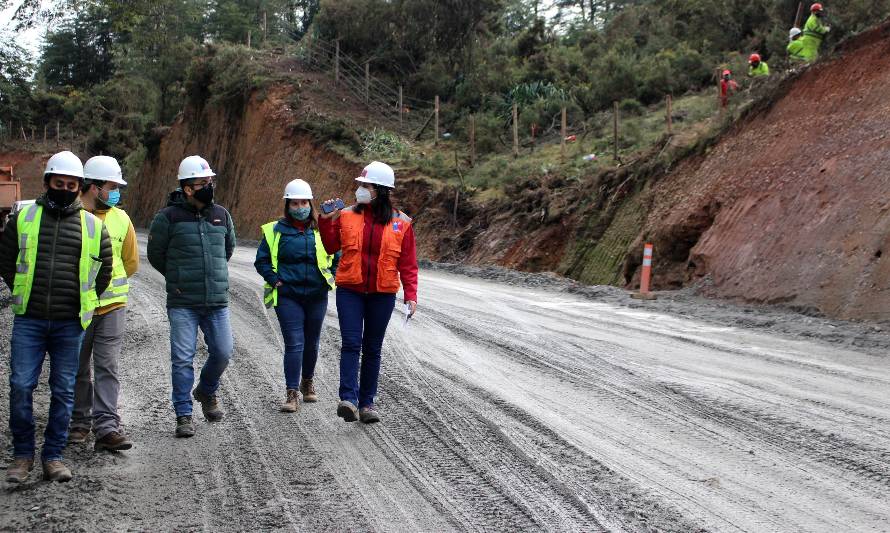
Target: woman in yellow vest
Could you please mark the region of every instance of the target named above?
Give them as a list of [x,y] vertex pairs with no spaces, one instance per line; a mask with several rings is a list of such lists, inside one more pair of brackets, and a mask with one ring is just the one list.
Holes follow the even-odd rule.
[[255,268],[265,281],[264,298],[266,306],[275,308],[285,345],[284,366],[286,397],[281,407],[282,412],[297,412],[302,401],[317,402],[317,395],[312,381],[317,360],[321,329],[327,308],[328,292],[334,287],[335,257],[325,251],[317,227],[317,219],[312,203],[313,196],[310,186],[303,180],[295,179],[286,186],[284,194],[284,213],[282,219],[262,225],[263,238],[256,253]]

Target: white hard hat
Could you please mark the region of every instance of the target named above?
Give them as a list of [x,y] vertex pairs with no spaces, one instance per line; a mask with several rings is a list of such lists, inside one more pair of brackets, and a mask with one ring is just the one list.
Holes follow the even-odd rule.
[[80,159],[73,153],[69,151],[63,151],[52,156],[47,162],[44,173],[44,177],[53,174],[71,176],[76,177],[80,179],[84,179],[84,168]]
[[800,28],[794,27],[789,30],[789,39],[793,39],[795,36],[799,35],[803,32]]
[[84,175],[86,179],[98,181],[108,181],[123,186],[128,184],[122,179],[122,172],[120,166],[115,158],[108,156],[94,156],[88,160],[84,165]]
[[377,161],[373,161],[364,168],[360,176],[355,179],[360,182],[375,184],[385,186],[390,188],[394,188],[394,171],[389,165]]
[[194,154],[193,156],[189,156],[182,160],[179,167],[178,180],[184,180],[205,177],[212,177],[216,175],[212,170],[208,162],[203,158]]
[[295,179],[287,184],[283,198],[286,199],[305,199],[309,200],[314,199],[310,185],[305,181],[301,179]]

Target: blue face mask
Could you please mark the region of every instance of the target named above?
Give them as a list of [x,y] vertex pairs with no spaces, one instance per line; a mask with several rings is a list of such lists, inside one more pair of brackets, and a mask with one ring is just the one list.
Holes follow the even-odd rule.
[[101,201],[109,207],[114,207],[119,203],[121,195],[119,190],[113,190],[108,192],[108,199]]
[[311,207],[301,207],[299,208],[290,208],[288,211],[291,217],[298,221],[306,221],[309,217],[311,213]]

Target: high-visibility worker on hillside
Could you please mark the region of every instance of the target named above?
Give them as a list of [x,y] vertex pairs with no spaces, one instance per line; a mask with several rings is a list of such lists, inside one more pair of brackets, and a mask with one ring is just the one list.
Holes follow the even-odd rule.
[[769,76],[770,73],[768,65],[765,61],[762,61],[760,54],[754,53],[749,56],[749,62],[748,77],[762,77]]
[[806,62],[807,60],[803,53],[803,48],[804,44],[801,38],[802,31],[800,28],[794,27],[789,30],[789,43],[786,48],[786,51],[792,63]]
[[732,78],[732,74],[730,70],[723,70],[720,84],[721,104],[722,108],[726,108],[728,105],[729,96],[738,90],[738,85]]
[[[180,163],[178,177],[180,187],[170,194],[167,206],[157,213],[150,227],[147,256],[152,266],[165,276],[167,293],[167,312],[170,326],[172,397],[176,418],[175,436],[179,438],[191,437],[196,433],[192,415],[192,397],[201,404],[204,417],[211,422],[220,421],[224,415],[216,395],[222,375],[229,364],[234,348],[228,303],[228,262],[233,254],[236,243],[234,224],[229,211],[214,202],[214,173],[206,160],[198,156],[188,156]],[[194,361],[199,327],[203,333],[208,350],[208,356],[194,390]]]
[[338,416],[348,422],[359,421],[369,424],[381,420],[375,404],[380,370],[382,344],[400,286],[404,289],[404,301],[408,318],[415,313],[417,304],[418,271],[414,232],[411,218],[392,206],[390,194],[395,184],[393,169],[388,165],[375,161],[366,166],[357,179],[356,206],[320,215],[319,225],[324,245],[328,253],[343,250],[336,274],[336,300],[342,343],[341,350]]
[[133,443],[122,433],[118,411],[119,390],[118,363],[124,337],[130,277],[138,271],[139,259],[135,229],[125,211],[117,207],[120,200],[120,189],[126,185],[118,162],[110,156],[95,156],[84,164],[85,181],[81,196],[84,208],[102,220],[111,240],[113,255],[113,270],[111,284],[102,294],[92,322],[86,330],[80,354],[80,365],[76,380],[74,406],[68,443],[82,443],[88,438],[91,427],[95,438],[95,449],[114,451],[130,449]]
[[41,455],[44,479],[62,482],[72,480],[72,474],[62,461],[62,453],[66,444],[74,400],[74,391],[84,330],[89,328],[102,294],[109,288],[113,270],[112,245],[102,220],[83,209],[79,196],[84,177],[83,165],[75,154],[65,150],[48,159],[44,174],[45,194],[10,220],[0,239],[0,275],[12,291],[11,309],[14,314],[9,367],[10,409],[9,425],[13,443],[13,461],[7,468],[7,482],[24,483],[33,467],[35,448],[35,425],[32,402],[46,354],[50,360],[49,383],[51,398]]
[[811,13],[803,29],[801,40],[802,46],[800,54],[806,62],[811,62],[817,59],[820,47],[826,35],[830,31],[830,27],[822,22],[826,14],[821,3],[814,3],[810,8]]
[[282,218],[261,226],[263,238],[258,247],[254,266],[265,281],[264,298],[266,306],[275,309],[284,341],[284,373],[286,389],[285,401],[279,409],[283,412],[298,412],[302,400],[310,403],[318,401],[313,380],[319,349],[320,336],[328,302],[328,292],[334,288],[337,258],[325,250],[318,228],[318,217],[313,204],[313,195],[310,185],[302,179],[296,179],[287,184],[283,197],[284,202]]

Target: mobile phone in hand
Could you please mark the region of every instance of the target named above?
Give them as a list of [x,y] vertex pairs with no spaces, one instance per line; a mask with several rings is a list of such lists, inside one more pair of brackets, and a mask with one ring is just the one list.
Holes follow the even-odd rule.
[[342,199],[338,199],[333,202],[327,202],[322,204],[321,209],[324,214],[328,214],[336,210],[343,209],[345,205]]

